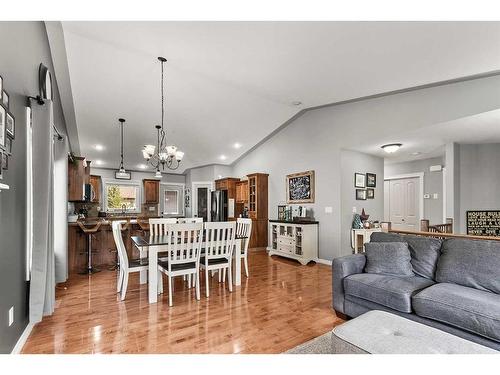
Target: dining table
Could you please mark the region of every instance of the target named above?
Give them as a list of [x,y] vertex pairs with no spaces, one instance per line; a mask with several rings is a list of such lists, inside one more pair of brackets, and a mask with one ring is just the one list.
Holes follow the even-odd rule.
[[[149,303],[156,303],[158,299],[158,252],[165,252],[165,246],[170,244],[172,240],[172,237],[167,235],[146,235],[142,236],[131,236],[132,241],[139,251],[141,259],[145,259],[147,253],[148,265],[148,271],[140,271],[140,284],[148,283],[148,293]],[[248,236],[242,236],[236,235],[235,240],[235,247],[233,252],[234,260],[232,263],[234,264],[234,273],[233,282],[235,286],[241,285],[241,260],[243,255],[241,251],[243,241],[248,240]],[[202,254],[204,253],[205,243],[203,240],[202,247]]]

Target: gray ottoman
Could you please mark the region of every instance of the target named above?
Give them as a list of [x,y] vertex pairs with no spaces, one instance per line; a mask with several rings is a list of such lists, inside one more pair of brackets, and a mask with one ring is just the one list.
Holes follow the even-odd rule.
[[332,332],[332,347],[333,353],[342,354],[449,354],[500,354],[497,351],[466,340],[434,328],[386,312],[374,310],[366,313],[356,318],[334,328]]

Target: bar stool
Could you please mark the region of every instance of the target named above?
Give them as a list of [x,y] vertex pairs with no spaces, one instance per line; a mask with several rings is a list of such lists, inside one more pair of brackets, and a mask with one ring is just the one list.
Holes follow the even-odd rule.
[[77,223],[80,228],[84,234],[88,235],[88,260],[87,258],[88,263],[86,269],[79,273],[82,274],[93,274],[101,271],[92,265],[92,237],[100,228],[102,224],[102,220],[98,219],[100,220],[94,221],[90,221],[78,220]]

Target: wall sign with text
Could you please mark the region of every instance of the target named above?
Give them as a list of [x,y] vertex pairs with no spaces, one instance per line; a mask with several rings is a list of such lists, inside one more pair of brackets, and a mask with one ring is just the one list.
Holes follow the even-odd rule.
[[467,235],[487,236],[500,236],[500,210],[479,210],[477,211],[467,211],[466,213]]

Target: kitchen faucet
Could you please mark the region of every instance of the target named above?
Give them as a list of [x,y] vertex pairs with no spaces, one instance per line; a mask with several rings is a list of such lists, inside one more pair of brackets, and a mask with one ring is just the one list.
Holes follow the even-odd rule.
[[122,204],[121,208],[122,206],[122,214],[125,214],[126,212],[126,207],[127,209],[126,204]]

